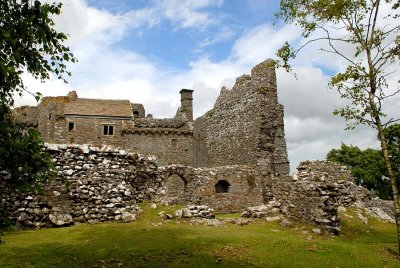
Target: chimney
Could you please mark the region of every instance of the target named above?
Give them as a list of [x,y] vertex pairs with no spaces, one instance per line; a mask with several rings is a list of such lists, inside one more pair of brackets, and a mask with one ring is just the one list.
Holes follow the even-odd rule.
[[77,93],[75,92],[77,91],[70,91],[67,96],[69,97],[71,101],[75,101],[78,97]]
[[194,90],[187,89],[183,89],[180,91],[181,97],[181,112],[185,114],[187,119],[190,121],[193,121],[193,99],[192,95]]

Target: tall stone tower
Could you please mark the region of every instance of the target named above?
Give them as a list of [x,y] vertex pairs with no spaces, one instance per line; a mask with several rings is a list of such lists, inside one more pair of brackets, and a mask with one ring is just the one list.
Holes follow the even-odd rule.
[[181,113],[185,114],[186,118],[190,121],[193,121],[193,90],[187,89],[183,89],[180,91],[181,97],[181,110],[180,108]]

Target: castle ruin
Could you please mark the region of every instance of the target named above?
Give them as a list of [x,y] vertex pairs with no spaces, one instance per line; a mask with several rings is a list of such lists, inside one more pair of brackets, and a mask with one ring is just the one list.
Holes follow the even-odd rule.
[[157,165],[179,164],[196,167],[213,167],[229,165],[249,165],[256,166],[273,175],[289,174],[289,165],[284,135],[283,106],[278,103],[275,69],[269,65],[270,59],[252,68],[251,75],[240,76],[231,90],[223,88],[212,110],[193,121],[193,90],[185,89],[180,90],[181,104],[174,118],[156,119],[150,115],[146,116],[143,105],[125,100],[112,100],[79,98],[74,90],[66,96],[50,97],[43,97],[37,107],[22,106],[13,110],[16,120],[37,128],[45,142],[60,144],[89,144],[95,146],[110,145],[141,154],[157,156]]
[[[43,98],[37,107],[22,106],[13,110],[15,120],[26,123],[31,127],[38,129],[47,143],[46,148],[53,160],[56,176],[53,182],[43,186],[48,194],[9,192],[2,205],[7,213],[3,218],[24,226],[38,227],[51,225],[60,226],[73,224],[77,222],[132,221],[139,212],[135,204],[147,200],[172,204],[185,204],[206,205],[218,212],[235,212],[244,211],[249,207],[260,206],[272,212],[310,224],[322,227],[334,233],[340,232],[337,210],[340,205],[350,206],[357,200],[369,200],[368,193],[364,188],[356,186],[349,172],[338,164],[322,162],[305,162],[300,165],[296,174],[289,176],[289,165],[284,134],[283,106],[278,103],[275,70],[270,64],[270,59],[252,68],[251,74],[238,77],[232,89],[223,88],[212,110],[193,121],[193,90],[181,89],[181,104],[174,118],[156,119],[146,114],[143,105],[125,100],[80,99],[75,91],[71,92],[66,96]],[[6,187],[7,173],[0,171],[0,187]],[[252,217],[261,217],[264,212],[245,212]],[[143,157],[153,154],[156,158]]]

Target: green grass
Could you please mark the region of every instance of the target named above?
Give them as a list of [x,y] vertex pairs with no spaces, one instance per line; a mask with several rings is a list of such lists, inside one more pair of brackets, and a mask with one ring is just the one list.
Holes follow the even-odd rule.
[[[396,235],[395,226],[370,219],[368,225],[362,223],[356,218],[343,217],[343,231],[341,236],[316,235],[311,232],[311,227],[296,224],[296,227],[291,229],[280,227],[278,223],[259,222],[243,226],[228,224],[221,227],[194,225],[181,221],[162,221],[158,215],[159,211],[171,212],[177,207],[169,209],[163,208],[151,209],[147,206],[137,222],[125,224],[110,223],[91,225],[86,224],[66,228],[16,231],[6,231],[4,238],[6,244],[0,247],[0,267],[400,267],[400,261],[390,252],[396,249]],[[346,213],[354,216],[354,210]]]

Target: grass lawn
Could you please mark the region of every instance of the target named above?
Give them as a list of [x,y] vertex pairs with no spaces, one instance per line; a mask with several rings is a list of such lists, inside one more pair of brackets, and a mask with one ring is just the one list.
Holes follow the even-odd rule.
[[136,222],[124,224],[110,223],[92,225],[86,224],[66,228],[16,231],[7,231],[3,238],[7,244],[0,246],[0,267],[400,267],[400,261],[392,253],[397,247],[395,226],[370,219],[368,224],[364,224],[356,217],[351,218],[355,211],[346,212],[351,216],[343,215],[342,226],[343,233],[339,236],[316,235],[309,230],[313,228],[298,224],[292,229],[280,227],[277,222],[273,223],[260,222],[242,226],[227,223],[223,226],[192,225],[184,222],[170,221],[162,221],[157,212],[165,208],[151,209],[146,204],[144,211]]

